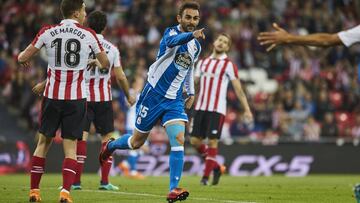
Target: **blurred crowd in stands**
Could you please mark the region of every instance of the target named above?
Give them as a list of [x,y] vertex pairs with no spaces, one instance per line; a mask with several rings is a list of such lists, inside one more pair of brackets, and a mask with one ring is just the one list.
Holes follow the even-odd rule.
[[[327,138],[345,138],[357,141],[360,137],[360,91],[357,77],[358,73],[360,50],[359,45],[348,49],[342,46],[326,49],[317,49],[310,47],[284,47],[268,53],[259,44],[256,39],[258,32],[270,30],[272,22],[276,22],[292,33],[303,34],[317,32],[326,32],[335,33],[356,26],[359,22],[359,14],[360,3],[356,0],[199,0],[202,9],[200,26],[206,29],[206,40],[201,41],[202,49],[202,57],[208,56],[212,48],[212,42],[217,33],[226,32],[232,36],[233,44],[229,57],[237,64],[240,70],[249,70],[256,67],[264,71],[269,79],[275,79],[278,85],[275,91],[271,92],[260,91],[247,93],[255,118],[255,123],[251,124],[242,121],[240,104],[230,86],[228,94],[228,112],[223,132],[224,141],[230,143],[234,140],[245,141],[261,141],[266,144],[275,144],[278,140],[313,141],[323,141]],[[16,62],[16,57],[34,37],[43,25],[60,23],[61,17],[58,0],[5,0],[0,3],[0,84],[1,98],[7,106],[17,109],[21,117],[26,120],[28,129],[37,130],[41,98],[32,94],[31,89],[33,85],[45,78],[47,64],[45,53],[41,52],[30,69],[22,70]],[[177,6],[182,1],[170,0],[85,0],[88,12],[100,9],[108,14],[108,26],[104,36],[118,47],[121,53],[123,67],[133,88],[144,83],[149,65],[154,61],[163,31],[167,26],[176,25]],[[114,84],[114,98],[115,126],[120,133],[126,131],[126,107],[122,93]],[[154,139],[166,137],[161,129],[156,129]],[[254,82],[243,78],[242,83],[245,90]]]

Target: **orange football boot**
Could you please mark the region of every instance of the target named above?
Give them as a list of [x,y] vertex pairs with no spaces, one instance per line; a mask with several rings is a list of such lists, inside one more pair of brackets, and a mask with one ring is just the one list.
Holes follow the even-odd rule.
[[60,191],[60,195],[59,202],[62,203],[73,203],[73,201],[70,195],[70,193],[62,191],[61,193]]
[[41,202],[40,191],[39,189],[31,189],[29,195],[29,202]]

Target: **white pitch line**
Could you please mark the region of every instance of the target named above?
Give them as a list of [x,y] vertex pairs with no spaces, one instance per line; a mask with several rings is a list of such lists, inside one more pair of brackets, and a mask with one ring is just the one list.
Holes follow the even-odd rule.
[[[164,196],[152,194],[146,193],[135,193],[131,192],[113,191],[109,191],[93,190],[83,189],[80,191],[89,192],[106,193],[119,194],[135,196],[143,196],[152,197],[163,198]],[[188,199],[192,200],[207,201],[217,202],[226,203],[258,203],[256,202],[241,201],[227,200],[221,199],[205,198],[189,197]]]
[[[135,196],[137,196],[154,197],[159,198],[164,198],[164,196],[160,195],[145,193],[124,192],[122,191],[114,191],[96,190],[83,189],[79,191],[81,191],[85,192],[100,193],[122,194],[124,195]],[[224,203],[257,203],[259,202],[247,201],[238,201],[222,199],[207,198],[189,197],[188,199],[192,200],[205,201],[217,202]],[[48,187],[44,189],[54,189],[58,190],[58,188]],[[29,188],[27,187],[22,187],[25,188]]]

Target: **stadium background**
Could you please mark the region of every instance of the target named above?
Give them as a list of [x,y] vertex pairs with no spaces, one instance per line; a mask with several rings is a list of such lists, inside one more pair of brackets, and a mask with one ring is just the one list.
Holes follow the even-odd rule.
[[[208,55],[211,50],[211,43],[216,33],[225,32],[233,37],[233,45],[229,56],[238,66],[241,79],[255,117],[255,125],[248,125],[241,121],[241,108],[231,87],[227,96],[228,102],[228,113],[225,122],[219,159],[225,162],[230,170],[230,175],[270,175],[277,173],[293,176],[302,176],[311,173],[360,173],[360,162],[356,163],[351,157],[359,157],[360,123],[359,85],[357,78],[359,64],[360,46],[353,46],[350,50],[340,46],[335,48],[323,49],[287,46],[268,53],[257,42],[256,37],[259,32],[271,29],[271,22],[277,22],[290,32],[300,34],[319,32],[336,32],[353,27],[359,23],[359,1],[353,0],[219,0],[199,0],[202,18],[199,27],[205,27],[206,40],[202,41],[202,56]],[[60,22],[59,2],[54,0],[0,0],[0,173],[23,172],[27,170],[35,139],[41,98],[32,94],[31,87],[45,78],[46,57],[43,52],[31,63],[31,69],[21,70],[15,60],[20,51],[28,44],[43,25]],[[104,36],[120,48],[124,70],[132,83],[142,84],[146,77],[147,68],[154,61],[162,33],[167,26],[176,24],[177,6],[181,1],[163,0],[85,0],[88,12],[98,9],[106,12],[108,16],[108,27]],[[147,168],[155,159],[155,166],[146,174],[153,175],[162,175],[166,170],[158,171],[167,153],[167,139],[164,131],[157,126],[150,137],[151,154],[142,158],[140,167]],[[115,125],[118,135],[126,131],[126,107],[122,92],[114,85],[114,95]],[[96,155],[100,139],[92,135],[89,142],[90,155],[85,168],[86,172],[95,172],[97,168]],[[186,169],[189,175],[198,173],[201,166],[201,161],[188,144]],[[60,141],[58,137],[49,156],[62,157]],[[50,171],[60,172],[60,164],[55,157],[48,166]]]

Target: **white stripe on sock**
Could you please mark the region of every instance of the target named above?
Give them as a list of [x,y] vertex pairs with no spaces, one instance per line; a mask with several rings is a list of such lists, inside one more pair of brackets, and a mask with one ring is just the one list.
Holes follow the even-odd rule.
[[63,169],[63,170],[71,172],[75,174],[77,173],[73,170],[66,168]]
[[32,170],[29,172],[34,173],[44,173],[44,171],[40,171]]
[[216,158],[210,157],[206,157],[205,160],[210,160],[217,161]]
[[81,155],[77,155],[77,158],[86,158],[88,156]]
[[127,143],[130,149],[134,149],[133,148],[131,144],[131,140],[132,136],[130,136],[127,141]]
[[171,151],[184,151],[184,146],[177,146],[175,147],[171,147]]

